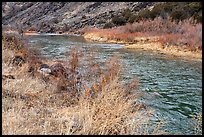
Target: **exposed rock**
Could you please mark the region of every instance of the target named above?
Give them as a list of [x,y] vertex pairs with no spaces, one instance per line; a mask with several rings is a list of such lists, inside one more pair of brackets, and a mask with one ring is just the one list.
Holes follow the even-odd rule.
[[154,4],[154,2],[3,2],[2,7],[2,24],[6,25],[9,24],[21,24],[24,29],[28,29],[32,27],[36,28],[36,31],[41,32],[55,32],[61,28],[65,29],[60,31],[75,31],[83,28],[87,26],[91,27],[96,26],[100,28],[115,15],[121,13],[125,8],[129,8],[133,11],[138,11]]
[[50,67],[46,64],[41,64],[40,67],[40,69],[44,68],[48,68]]
[[51,70],[47,64],[41,64],[39,69],[38,72],[39,72],[44,76],[49,76],[51,74]]
[[56,63],[58,64],[54,64],[50,66],[51,74],[52,75],[57,76],[55,77],[64,76],[66,75],[66,70],[61,63]]

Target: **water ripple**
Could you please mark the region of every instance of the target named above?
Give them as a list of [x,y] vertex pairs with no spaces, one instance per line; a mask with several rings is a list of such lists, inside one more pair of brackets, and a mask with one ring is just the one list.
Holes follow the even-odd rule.
[[121,58],[123,63],[123,71],[122,75],[124,79],[123,80],[128,82],[135,76],[139,77],[140,83],[140,88],[144,93],[143,99],[145,100],[148,105],[156,110],[155,113],[156,118],[160,119],[164,119],[169,122],[164,129],[170,132],[179,132],[185,134],[190,134],[194,130],[192,126],[192,115],[197,114],[202,111],[202,62],[171,57],[171,56],[157,54],[146,51],[135,51],[121,48],[121,45],[113,44],[103,44],[89,43],[85,41],[83,37],[71,36],[36,36],[30,38],[30,44],[42,49],[43,54],[48,56],[57,58],[58,57],[63,58],[64,51],[69,51],[71,47],[78,47],[83,48],[84,52],[88,55],[93,53],[97,55],[96,60],[103,63],[110,57],[118,54]]

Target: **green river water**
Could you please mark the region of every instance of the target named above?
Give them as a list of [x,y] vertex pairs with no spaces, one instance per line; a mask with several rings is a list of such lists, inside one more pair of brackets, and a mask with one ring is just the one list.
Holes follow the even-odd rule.
[[41,50],[44,55],[49,58],[60,59],[65,59],[64,52],[69,51],[73,47],[78,47],[82,49],[85,54],[89,54],[94,52],[97,55],[96,60],[102,63],[112,56],[116,55],[120,57],[123,65],[123,80],[128,81],[135,77],[135,76],[139,78],[140,82],[140,90],[146,94],[142,97],[142,101],[146,104],[151,107],[155,110],[155,119],[163,119],[168,123],[162,128],[171,134],[194,134],[194,128],[193,124],[192,116],[202,112],[202,62],[197,60],[189,60],[181,58],[172,57],[172,56],[154,53],[148,51],[123,49],[122,45],[116,44],[102,44],[96,43],[86,42],[82,36],[72,35],[57,35],[41,34],[43,35],[32,36],[28,36],[30,45],[35,47]]

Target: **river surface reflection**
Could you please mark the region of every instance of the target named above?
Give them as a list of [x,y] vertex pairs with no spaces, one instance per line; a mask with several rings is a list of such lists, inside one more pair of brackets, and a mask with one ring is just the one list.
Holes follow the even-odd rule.
[[140,83],[140,88],[145,94],[142,99],[147,104],[155,110],[155,119],[164,119],[167,123],[163,128],[168,132],[172,133],[189,134],[193,134],[194,127],[193,126],[192,116],[197,114],[202,111],[202,62],[194,60],[188,60],[180,58],[176,58],[168,55],[163,55],[146,51],[138,50],[133,50],[123,49],[122,45],[116,44],[102,44],[86,42],[84,38],[80,36],[75,36],[69,35],[65,36],[43,35],[36,36],[29,36],[29,42],[31,46],[35,46],[41,50],[43,54],[49,58],[61,59],[65,59],[64,52],[69,51],[73,47],[78,47],[82,49],[84,53],[89,54],[91,53],[97,55],[96,60],[99,62],[103,63],[110,57],[116,55],[120,57],[122,61],[123,67],[123,71],[122,75],[125,82],[135,77],[139,77]]

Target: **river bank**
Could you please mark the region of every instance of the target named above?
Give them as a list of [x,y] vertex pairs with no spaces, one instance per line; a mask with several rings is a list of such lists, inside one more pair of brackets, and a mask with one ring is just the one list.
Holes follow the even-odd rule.
[[159,53],[160,54],[164,54],[171,55],[177,57],[181,57],[190,59],[194,59],[202,61],[202,50],[195,51],[191,51],[183,46],[173,46],[175,45],[167,46],[163,46],[159,39],[159,36],[147,36],[141,37],[143,36],[135,37],[133,41],[134,42],[128,42],[124,40],[110,39],[109,40],[108,35],[101,35],[101,33],[88,32],[83,34],[84,38],[88,41],[92,42],[105,43],[117,44],[121,44],[125,45],[122,47],[126,49],[137,50],[146,50]]
[[26,36],[33,35],[40,35],[44,34],[55,35],[79,35],[79,33],[71,32],[65,32],[61,33],[57,32],[53,33],[41,33],[34,31],[27,31],[22,34]]
[[[161,42],[159,42],[159,37],[155,36],[143,37],[137,37],[134,39],[138,42],[129,42],[121,40],[115,40],[109,39],[104,36],[100,36],[96,34],[92,33],[86,33],[82,35],[86,40],[91,42],[106,43],[116,44],[120,44],[125,45],[122,47],[126,49],[137,50],[145,50],[159,53],[160,54],[173,55],[171,56],[198,60],[202,61],[202,51],[191,51],[186,48],[175,46],[163,46]],[[34,32],[27,32],[23,34],[27,36],[32,35],[40,35],[40,33]],[[75,33],[71,33],[68,32],[59,34],[57,33],[52,35],[72,35]]]
[[[3,32],[2,43],[2,94],[2,119],[2,134],[168,134],[158,128],[156,128],[162,124],[161,122],[153,123],[153,126],[146,127],[145,131],[141,133],[137,131],[143,127],[144,123],[148,123],[151,125],[150,116],[153,110],[140,102],[140,97],[138,92],[132,92],[132,90],[137,90],[137,85],[130,85],[132,88],[127,88],[122,84],[117,75],[119,70],[114,62],[120,62],[115,60],[109,62],[110,66],[109,71],[104,72],[100,75],[94,75],[96,71],[96,68],[92,68],[91,64],[86,70],[86,75],[77,75],[74,73],[84,68],[78,68],[80,60],[79,56],[77,51],[71,50],[69,54],[71,58],[64,64],[58,60],[59,61],[48,61],[41,56],[37,51],[31,49],[27,50],[26,45],[20,40],[21,36],[13,35],[5,35]],[[46,63],[49,67],[51,64],[56,63],[51,74],[46,74],[45,69]],[[23,57],[16,54],[22,52],[25,53]],[[155,128],[153,132],[147,132],[148,129]],[[130,125],[135,130],[133,131],[128,129]],[[134,118],[141,119],[140,121],[133,121]],[[73,124],[79,125],[79,127],[73,126]],[[88,76],[92,76],[90,81]],[[67,77],[66,73],[70,76],[72,77]],[[107,129],[100,128],[101,126]],[[99,78],[101,81],[97,82]],[[93,85],[89,86],[91,82]]]
[[[162,114],[157,117],[159,119],[165,117],[166,120],[170,120],[169,124],[165,127],[165,131],[169,132],[174,131],[174,133],[181,132],[179,133],[187,134],[186,129],[190,127],[192,111],[197,114],[196,110],[200,110],[201,103],[200,98],[197,94],[202,92],[201,79],[202,72],[200,62],[194,61],[185,61],[178,59],[173,60],[156,55],[149,52],[143,52],[139,50],[135,52],[131,52],[132,49],[120,52],[116,49],[112,49],[111,44],[108,44],[109,48],[102,48],[99,43],[94,46],[99,49],[96,53],[96,57],[102,58],[107,61],[110,56],[115,55],[121,56],[124,64],[126,64],[124,68],[124,73],[126,78],[133,78],[130,76],[139,75],[141,80],[139,84],[141,90],[147,93],[150,89],[155,92],[159,92],[150,96],[157,99],[148,99],[148,94],[144,94],[145,101],[140,102],[147,106],[147,110],[149,110],[151,105],[157,111],[154,111]],[[62,126],[62,122],[58,123],[57,121],[62,118],[61,116],[71,116],[75,115],[77,116],[75,120],[82,120],[83,116],[77,115],[79,111],[82,112],[86,112],[86,117],[93,114],[86,111],[93,112],[92,109],[99,110],[93,106],[86,106],[84,100],[77,101],[80,105],[75,104],[72,96],[61,91],[60,85],[64,85],[63,79],[50,76],[49,79],[44,78],[36,73],[36,77],[31,77],[28,71],[30,66],[29,64],[25,64],[17,70],[13,64],[8,65],[8,58],[12,59],[11,53],[7,51],[3,51],[3,80],[3,101],[6,107],[3,108],[3,130],[3,134],[7,134],[7,127],[11,127],[13,125],[7,124],[15,120],[16,124],[25,123],[30,132],[24,130],[14,123],[14,129],[17,133],[24,131],[25,134],[39,134],[43,131],[49,129],[48,134],[60,133],[69,134],[63,132],[68,129],[63,127],[62,132],[57,130],[53,130],[46,127],[46,129],[42,129],[41,118],[39,117],[45,116],[44,120],[48,122],[57,122],[54,126],[58,129],[61,129],[57,125]],[[36,47],[40,50],[44,50],[35,45],[39,45],[43,42],[42,48],[59,43],[46,53],[50,55],[52,50],[57,48],[63,50],[58,50],[52,55],[56,58],[62,53],[72,48],[62,43],[68,42],[70,37],[58,36],[54,37],[49,35],[45,37],[38,35],[40,36],[28,37],[31,41],[36,41],[30,45],[31,48]],[[116,111],[123,109],[117,107],[120,106],[127,109],[126,103],[119,104],[120,102],[115,103],[111,99],[111,103],[118,105],[110,107],[111,111],[105,109],[105,114],[122,114]],[[91,46],[78,43],[74,46],[78,49],[82,47],[88,51],[87,56],[90,52]],[[41,60],[42,63],[45,63],[50,66],[56,63],[64,64],[58,60],[54,63],[53,60]],[[172,94],[173,91],[172,103],[168,104],[160,103]],[[87,70],[82,72],[87,72],[88,76],[95,74],[96,67]],[[84,64],[87,64],[86,61],[90,62],[90,58],[88,61],[85,57],[78,60],[83,63],[80,70],[84,68]],[[107,116],[103,115],[104,109],[102,108],[103,112],[99,114],[99,118],[105,121]],[[104,93],[111,93],[111,98],[115,97],[115,91],[106,90]],[[178,116],[177,114],[187,107],[189,111],[186,111],[185,116],[183,114]],[[77,62],[78,58],[67,62],[63,65],[70,66],[72,62]],[[91,88],[93,91],[98,90],[99,84],[97,83]],[[33,63],[32,67],[40,68],[35,62],[35,58],[32,58]],[[81,133],[86,133],[90,130],[95,133],[92,125],[87,132],[78,131]],[[118,63],[117,59],[107,63],[112,67],[111,63]],[[96,122],[101,126],[99,119],[90,119],[92,121]],[[108,72],[115,72],[118,70],[115,66],[113,71],[108,71],[107,76],[111,76]],[[124,85],[124,89],[130,89],[128,83]],[[33,123],[37,125],[34,129],[29,123]],[[8,115],[15,115],[16,117],[9,119]],[[87,88],[87,89],[84,93],[89,93],[91,89]],[[76,54],[70,54],[73,58],[77,57]],[[175,111],[167,108],[179,108]],[[171,121],[171,118],[176,118],[177,124],[175,121]],[[12,109],[8,113],[7,106]],[[180,96],[186,96],[184,101]],[[14,99],[16,102],[10,102],[10,99]],[[110,120],[111,124],[114,117],[113,115]],[[102,79],[99,74],[96,78]],[[183,90],[182,95],[181,95],[179,89]],[[179,105],[186,102],[190,102],[187,104]],[[142,114],[144,115],[144,109],[141,110]],[[98,101],[99,97],[92,101]],[[104,101],[103,100],[100,95],[100,101]],[[81,106],[87,110],[80,109]],[[69,120],[70,117],[68,117],[64,120]],[[59,41],[58,41],[60,37],[64,37]],[[11,71],[11,66],[15,70]],[[72,84],[68,80],[67,84]],[[15,97],[20,95],[20,99]],[[190,96],[191,101],[187,100]],[[69,106],[72,102],[73,107]],[[108,101],[104,100],[106,105]],[[34,110],[34,119],[32,116]],[[49,117],[46,117],[49,111]],[[36,111],[41,113],[35,114]],[[182,126],[183,125],[188,125],[188,127]],[[178,102],[174,102],[176,98]],[[96,102],[100,106],[101,103]],[[195,108],[191,108],[192,104]],[[178,120],[182,118],[182,122]],[[121,96],[121,91],[118,90]],[[23,121],[23,118],[28,121]],[[49,43],[45,44],[47,40]],[[179,88],[178,87],[177,83],[179,83]],[[83,79],[87,79],[85,76]],[[139,116],[137,110],[137,116]],[[127,113],[125,116],[129,116]],[[107,117],[107,123],[109,120]],[[107,125],[111,125],[108,122]],[[17,127],[20,130],[16,130]],[[122,86],[123,84],[118,83]],[[105,46],[106,44],[101,44]],[[120,98],[121,101],[124,100]],[[17,107],[17,112],[15,111]],[[98,116],[94,115],[97,118]]]
[[[153,52],[158,52],[156,53],[162,54],[171,55],[175,57],[180,57],[188,59],[193,59],[197,60],[202,61],[202,50],[192,51],[191,51],[183,46],[173,46],[175,45],[167,46],[163,46],[163,44],[159,41],[159,37],[157,36],[147,36],[141,37],[143,36],[136,37],[134,38],[134,42],[128,42],[124,40],[118,40],[110,39],[106,36],[108,35],[102,35],[98,33],[91,32],[91,33],[88,32],[81,35],[88,41],[93,42],[103,43],[120,44],[125,45],[122,47],[126,49],[137,50],[145,50]],[[42,34],[34,31],[28,31],[22,34],[26,36],[33,35],[40,35]],[[64,33],[54,33],[51,35],[72,35],[76,33],[66,32]],[[6,33],[16,33],[18,32],[9,31]]]

